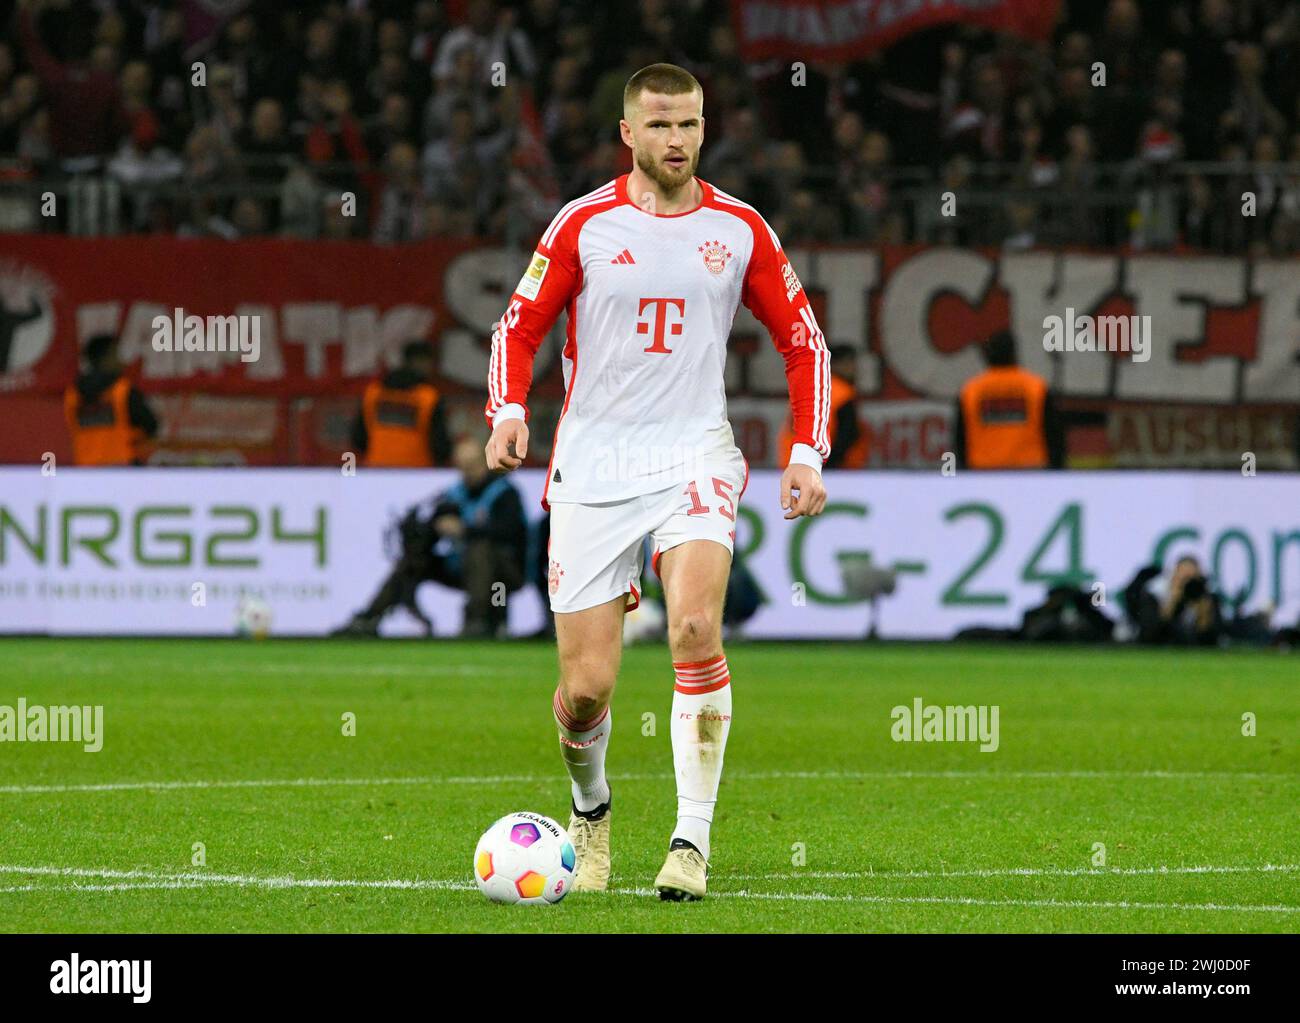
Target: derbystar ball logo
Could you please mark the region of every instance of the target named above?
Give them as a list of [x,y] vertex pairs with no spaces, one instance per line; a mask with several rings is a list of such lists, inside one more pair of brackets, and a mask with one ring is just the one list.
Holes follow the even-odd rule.
[[787,260],[782,267],[782,273],[784,281],[786,287],[787,301],[791,301],[795,295],[803,288],[797,276],[790,263]]

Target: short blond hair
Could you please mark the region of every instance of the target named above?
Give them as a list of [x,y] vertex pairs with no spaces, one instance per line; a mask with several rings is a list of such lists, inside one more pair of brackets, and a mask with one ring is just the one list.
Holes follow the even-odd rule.
[[667,63],[656,63],[643,68],[634,73],[626,84],[623,97],[624,112],[639,101],[641,93],[645,91],[669,95],[682,95],[698,91],[702,95],[702,87],[694,75],[682,67]]

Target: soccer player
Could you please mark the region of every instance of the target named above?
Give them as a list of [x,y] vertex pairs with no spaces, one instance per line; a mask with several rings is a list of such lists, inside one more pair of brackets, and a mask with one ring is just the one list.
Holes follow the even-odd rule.
[[573,794],[569,829],[578,857],[574,890],[604,890],[609,882],[611,799],[605,764],[612,724],[609,704],[620,665],[623,614],[638,604],[643,541],[652,538],[652,563],[663,582],[675,679],[670,730],[679,806],[667,858],[654,884],[663,900],[693,900],[705,896],[712,822],[732,713],[730,675],[721,640],[721,616],[735,536],[736,506],[747,484],[748,467],[734,442],[725,407],[724,368],[729,330],[741,301],[764,324],[785,363],[796,438],[779,492],[786,519],[820,514],[827,500],[819,472],[828,452],[830,377],[826,345],[802,286],[771,229],[755,209],[695,177],[703,137],[702,88],[689,72],[672,64],[654,64],[633,74],[625,89],[621,137],[633,153],[633,171],[564,206],[548,227],[493,334],[486,415],[493,430],[485,451],[489,468],[510,470],[522,464],[529,446],[526,404],[535,352],[562,309],[569,313],[563,360],[566,394],[547,473],[543,505],[550,508],[549,590],[558,643],[559,683],[552,703]]

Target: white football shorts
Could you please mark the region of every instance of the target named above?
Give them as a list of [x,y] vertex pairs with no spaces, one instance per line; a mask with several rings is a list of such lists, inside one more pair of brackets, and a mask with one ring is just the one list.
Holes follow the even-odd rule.
[[628,612],[639,604],[645,538],[652,540],[652,565],[656,569],[660,554],[690,540],[709,539],[734,550],[736,510],[748,480],[748,466],[737,451],[734,458],[722,458],[713,466],[666,489],[614,502],[593,504],[557,503],[551,505],[548,582],[551,611],[571,614],[625,596]]

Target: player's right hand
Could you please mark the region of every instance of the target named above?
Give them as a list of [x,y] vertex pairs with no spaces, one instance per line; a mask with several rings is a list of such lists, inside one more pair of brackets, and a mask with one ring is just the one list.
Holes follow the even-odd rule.
[[529,434],[528,427],[523,419],[508,419],[501,422],[494,428],[485,448],[487,467],[491,470],[513,470],[522,465],[526,457]]

